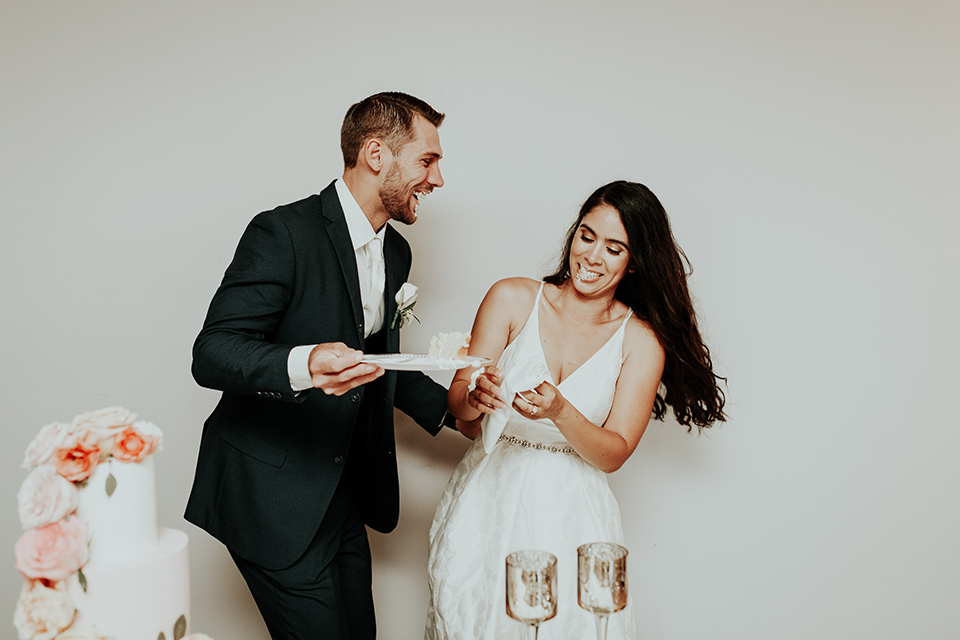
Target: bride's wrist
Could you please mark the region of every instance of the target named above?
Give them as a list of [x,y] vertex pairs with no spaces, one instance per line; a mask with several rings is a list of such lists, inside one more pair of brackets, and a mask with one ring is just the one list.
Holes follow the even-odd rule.
[[470,403],[470,394],[472,390],[469,385],[465,388],[464,399],[464,407],[469,410],[475,411],[476,415],[473,417],[468,419],[466,418],[460,418],[466,421],[473,421],[477,420],[481,418],[483,414],[480,410],[473,407]]
[[563,397],[562,403],[555,416],[553,419],[554,423],[566,423],[580,415],[578,411]]
[[[483,416],[481,411],[473,407],[470,402],[470,393],[472,389],[465,381],[455,381],[454,385],[463,385],[463,392],[462,399],[458,404],[461,406],[450,408],[451,413],[455,414],[457,418],[466,422],[471,422],[476,420]],[[472,415],[471,418],[466,416]]]

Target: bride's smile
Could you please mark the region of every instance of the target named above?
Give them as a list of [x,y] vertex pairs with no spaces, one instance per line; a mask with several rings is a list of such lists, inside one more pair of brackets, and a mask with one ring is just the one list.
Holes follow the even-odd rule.
[[573,275],[574,286],[580,293],[593,295],[600,292],[614,291],[628,269],[630,264],[630,256],[627,239],[627,234],[616,209],[608,205],[600,205],[584,216],[571,244],[570,257],[570,270]]

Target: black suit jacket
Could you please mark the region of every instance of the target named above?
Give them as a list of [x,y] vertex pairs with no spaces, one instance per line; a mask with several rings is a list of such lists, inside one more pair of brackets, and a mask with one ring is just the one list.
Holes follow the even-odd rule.
[[[367,525],[386,533],[396,526],[400,507],[393,422],[395,405],[433,435],[439,431],[446,403],[446,390],[421,373],[388,371],[379,380],[336,398],[314,388],[297,394],[291,390],[286,361],[293,346],[338,341],[362,351],[366,345],[356,259],[335,187],[331,184],[318,195],[257,215],[248,226],[210,306],[207,317],[194,346],[192,372],[199,385],[223,391],[220,401],[203,426],[196,476],[184,517],[222,541],[231,551],[266,568],[276,569],[291,565],[311,542],[346,466]],[[379,335],[386,352],[399,352],[399,328],[389,328],[396,307],[395,294],[407,278],[411,264],[410,245],[389,225],[385,237],[385,325]]]

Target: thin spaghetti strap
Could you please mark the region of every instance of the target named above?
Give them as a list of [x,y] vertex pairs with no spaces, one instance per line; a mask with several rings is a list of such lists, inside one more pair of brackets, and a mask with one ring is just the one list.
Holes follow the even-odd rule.
[[625,316],[624,320],[622,321],[621,326],[618,330],[618,332],[623,332],[629,320],[633,313],[632,308],[628,307],[628,312]]
[[528,317],[528,325],[530,319],[535,319],[534,325],[539,341],[539,308],[545,282],[541,282],[531,311]]

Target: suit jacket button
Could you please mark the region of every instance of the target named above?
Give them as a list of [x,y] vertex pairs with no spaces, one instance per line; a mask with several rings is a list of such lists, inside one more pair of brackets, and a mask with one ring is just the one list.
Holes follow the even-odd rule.
[[342,464],[344,460],[343,457],[338,455],[334,459],[335,464],[340,465]]
[[361,394],[359,393],[354,393],[351,397],[351,401],[356,404],[360,402],[361,400]]

